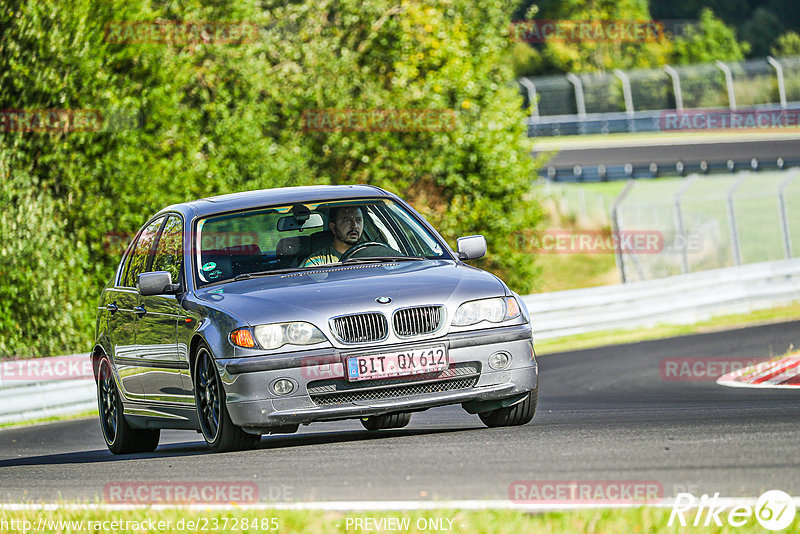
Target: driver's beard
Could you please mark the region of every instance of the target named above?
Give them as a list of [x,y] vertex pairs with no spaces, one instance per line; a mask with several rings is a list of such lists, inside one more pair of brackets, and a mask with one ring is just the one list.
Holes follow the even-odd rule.
[[335,230],[335,235],[338,240],[348,245],[349,246],[353,246],[357,244],[360,236],[354,239],[348,240],[347,235],[340,232],[337,227]]

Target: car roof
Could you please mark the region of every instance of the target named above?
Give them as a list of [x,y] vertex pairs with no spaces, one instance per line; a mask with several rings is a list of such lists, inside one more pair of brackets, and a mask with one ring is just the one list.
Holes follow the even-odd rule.
[[322,185],[318,186],[303,186],[247,191],[200,199],[168,206],[158,212],[175,211],[181,212],[189,218],[210,216],[214,214],[253,208],[268,205],[284,205],[296,202],[313,202],[368,197],[378,197],[397,198],[393,195],[377,187],[368,185],[343,185],[339,186]]

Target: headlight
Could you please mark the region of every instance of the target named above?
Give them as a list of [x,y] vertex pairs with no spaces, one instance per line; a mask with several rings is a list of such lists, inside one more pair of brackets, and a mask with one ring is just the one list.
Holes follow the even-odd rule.
[[291,322],[289,323],[282,323],[256,326],[254,329],[256,339],[261,346],[266,349],[276,349],[286,344],[299,345],[312,345],[327,341],[327,338],[323,335],[321,331],[311,324],[306,322]]
[[[313,345],[327,341],[327,339],[321,331],[312,324],[305,322],[290,322],[288,323],[280,323],[255,326],[253,330],[255,335],[255,339],[262,348],[271,350],[279,348],[286,344],[297,345]],[[240,346],[246,346],[237,344],[238,336],[231,335],[231,340],[236,344]]]
[[452,324],[455,326],[467,326],[486,321],[493,323],[498,323],[520,316],[519,306],[514,297],[500,297],[466,302],[461,305],[456,312]]

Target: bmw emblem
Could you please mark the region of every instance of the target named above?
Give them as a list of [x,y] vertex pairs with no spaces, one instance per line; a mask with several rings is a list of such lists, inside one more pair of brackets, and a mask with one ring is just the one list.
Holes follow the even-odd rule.
[[393,300],[389,297],[382,296],[377,298],[376,297],[376,302],[380,303],[381,304],[387,304],[391,302]]

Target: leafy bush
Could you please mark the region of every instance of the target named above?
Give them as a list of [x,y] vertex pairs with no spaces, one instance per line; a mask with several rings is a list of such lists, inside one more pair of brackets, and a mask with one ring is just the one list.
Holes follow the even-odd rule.
[[[511,234],[537,225],[542,210],[527,193],[536,168],[524,146],[523,109],[508,61],[512,44],[507,34],[511,2],[494,0],[476,6],[468,0],[440,3],[341,0],[257,6],[243,0],[152,5],[142,0],[86,3],[75,0],[29,0],[16,7],[0,6],[0,109],[100,110],[103,127],[86,131],[22,131],[0,127],[0,145],[14,147],[6,173],[18,180],[4,190],[15,209],[2,216],[9,221],[31,210],[40,210],[51,221],[38,230],[48,236],[32,237],[36,226],[1,237],[21,264],[36,264],[34,243],[54,261],[32,278],[0,278],[0,292],[16,300],[33,290],[34,282],[61,292],[74,307],[63,320],[63,302],[42,299],[33,307],[14,302],[13,318],[0,323],[0,356],[29,348],[43,353],[90,347],[91,318],[97,295],[112,273],[121,251],[108,245],[134,233],[155,210],[171,203],[227,192],[286,185],[371,183],[402,194],[452,241],[459,235],[485,233],[491,250],[483,265],[499,273],[519,292],[529,291],[536,273],[529,255],[512,248]],[[430,109],[453,114],[452,127],[435,131],[311,131],[303,128],[303,112],[322,108],[393,109]],[[259,29],[256,37],[234,42],[119,42],[106,36],[110,27],[121,21],[243,21]],[[17,325],[48,319],[62,312],[62,330],[23,345],[13,334]]]
[[737,39],[736,31],[715,16],[711,8],[703,8],[700,15],[700,21],[697,27],[688,27],[686,36],[676,38],[673,54],[672,62],[683,65],[718,61],[738,61],[743,59],[750,49],[749,43]]
[[54,200],[38,186],[36,179],[24,169],[11,169],[14,156],[5,148],[0,148],[0,203],[5,207],[0,214],[0,321],[0,354],[21,357],[39,356],[49,353],[62,353],[76,349],[88,337],[92,318],[86,313],[88,308],[77,299],[86,293],[86,278],[80,275],[86,264],[86,249],[81,243],[72,241],[60,223]]
[[800,56],[800,34],[793,31],[789,31],[779,36],[776,40],[775,46],[771,48],[771,54],[776,57],[793,56]]

